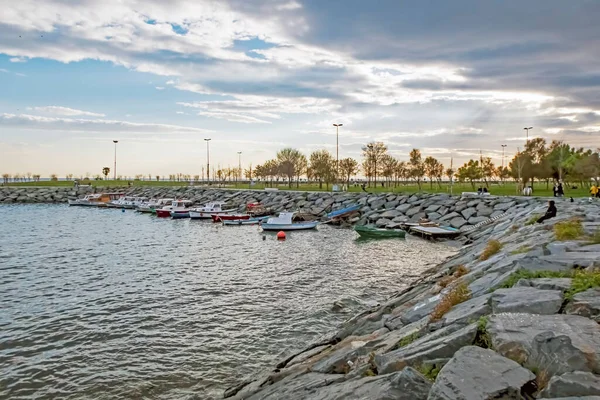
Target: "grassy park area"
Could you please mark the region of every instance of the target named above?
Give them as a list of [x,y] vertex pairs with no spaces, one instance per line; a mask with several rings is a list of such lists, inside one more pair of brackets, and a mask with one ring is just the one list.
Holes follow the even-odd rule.
[[[397,193],[416,193],[420,192],[435,193],[450,193],[450,185],[446,183],[430,186],[429,182],[422,185],[420,190],[417,184],[411,182],[403,184],[394,185],[393,183],[382,187],[380,182],[376,187],[367,187],[366,190],[371,193],[380,193],[384,192]],[[219,183],[213,182],[209,187],[215,187],[239,189],[249,189],[262,190],[266,188],[276,188],[280,190],[323,191],[331,190],[331,186],[327,189],[325,183],[321,189],[317,183],[300,183],[299,187],[294,183],[290,189],[288,184],[281,182],[266,186],[261,181],[251,186],[247,183],[239,183],[231,182]],[[181,181],[161,181],[139,180],[130,181],[124,180],[81,180],[80,185],[91,185],[97,187],[126,187],[130,182],[132,186],[168,187],[190,186],[189,182]],[[64,187],[73,186],[73,181],[62,181],[17,182],[5,184],[5,186],[40,187]],[[517,195],[516,183],[511,182],[503,183],[490,183],[488,190],[493,195]],[[565,197],[589,197],[589,188],[581,187],[572,190],[569,185],[564,185]],[[553,195],[552,186],[546,188],[546,184],[537,182],[534,186],[534,195],[548,197]],[[474,191],[472,185],[468,183],[455,183],[452,187],[452,193],[456,195],[461,193]],[[348,192],[362,192],[361,185],[356,186],[350,185]],[[195,184],[192,186],[207,186],[205,182]]]

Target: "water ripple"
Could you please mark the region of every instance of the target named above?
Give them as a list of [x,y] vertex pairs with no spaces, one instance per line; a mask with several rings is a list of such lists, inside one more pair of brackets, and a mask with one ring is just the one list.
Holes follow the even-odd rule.
[[[277,362],[280,358],[331,331],[354,312],[383,299],[453,252],[449,246],[412,239],[363,242],[355,240],[355,232],[324,226],[314,232],[292,232],[285,242],[278,242],[272,234],[263,238],[257,226],[228,227],[190,220],[171,221],[128,212],[49,205],[0,205],[0,305],[0,398],[73,399],[208,399],[220,397],[224,388]],[[348,308],[338,313],[331,312],[332,302],[342,299]]]

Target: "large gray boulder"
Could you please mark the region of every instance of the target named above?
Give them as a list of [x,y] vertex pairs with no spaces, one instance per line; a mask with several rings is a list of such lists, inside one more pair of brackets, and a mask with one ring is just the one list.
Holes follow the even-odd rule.
[[384,374],[401,370],[407,366],[414,366],[419,365],[428,360],[451,358],[458,349],[473,343],[477,332],[477,325],[475,323],[457,330],[461,326],[451,325],[424,336],[406,346],[382,355],[375,356],[375,363],[380,374]]
[[563,295],[562,291],[554,290],[543,290],[525,287],[514,287],[509,289],[498,289],[493,293],[491,301],[492,309],[494,313],[511,312],[517,312],[548,315],[557,313],[559,311],[563,301]]
[[457,218],[453,218],[450,222],[450,225],[455,228],[460,228],[464,225],[468,223],[467,222],[464,218],[460,217],[455,217]]
[[565,312],[567,314],[573,314],[582,316],[593,319],[600,324],[600,288],[593,288],[586,291],[576,294],[566,307]]
[[514,287],[531,287],[544,290],[559,290],[564,292],[570,288],[572,280],[569,278],[537,278],[533,279],[520,279]]
[[455,306],[447,313],[446,313],[442,319],[442,325],[447,326],[453,324],[461,324],[465,325],[477,320],[482,316],[487,315],[491,313],[491,307],[489,303],[492,295],[488,294],[468,300]]
[[540,394],[539,398],[553,398],[571,396],[591,396],[595,395],[600,396],[600,377],[588,372],[574,371],[559,376],[555,376],[551,378],[547,386]]
[[494,206],[494,210],[497,211],[505,211],[511,208],[516,204],[514,201],[509,201],[511,202],[505,202],[497,204]]
[[462,216],[467,220],[473,216],[475,216],[477,212],[475,208],[471,207],[461,211]]
[[380,215],[383,218],[393,219],[394,218],[403,214],[399,211],[395,210],[389,210],[384,212]]
[[476,225],[477,224],[488,220],[488,218],[486,217],[476,216],[478,217],[472,217],[468,219],[468,223],[472,225]]
[[421,207],[419,206],[417,206],[412,208],[408,210],[407,210],[405,214],[409,217],[413,217],[412,216],[417,214],[421,211]]
[[516,362],[501,356],[491,350],[473,346],[466,346],[456,352],[454,356],[441,370],[430,392],[428,400],[475,400],[510,399],[524,399],[521,394],[523,387],[535,379],[535,375],[530,371],[522,367]]
[[491,316],[487,325],[487,331],[490,336],[493,347],[498,353],[514,360],[527,367],[545,369],[551,376],[577,370],[600,373],[600,325],[589,319],[581,316],[557,314],[553,315],[546,315],[515,313],[505,313]]
[[404,213],[409,210],[412,206],[411,204],[407,203],[403,204],[402,204],[396,207],[396,210],[402,212],[400,213]]
[[400,317],[401,321],[405,325],[415,322],[421,319],[430,314],[437,305],[441,299],[441,295],[438,295],[430,297],[422,302],[417,304],[403,313]]
[[383,227],[387,226],[387,225],[392,223],[392,220],[391,220],[387,218],[380,218],[376,221],[375,225],[378,227]]
[[452,212],[450,213],[445,215],[439,220],[443,221],[447,221],[457,217],[460,217],[460,214],[457,212]]

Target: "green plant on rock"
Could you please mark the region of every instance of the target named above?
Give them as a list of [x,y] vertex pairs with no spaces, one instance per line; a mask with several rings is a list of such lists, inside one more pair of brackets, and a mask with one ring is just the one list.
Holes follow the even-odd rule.
[[402,338],[397,344],[394,349],[398,349],[406,346],[414,342],[415,341],[420,338],[420,331],[419,333],[418,331],[413,333]]
[[600,287],[600,272],[599,268],[594,270],[589,270],[577,271],[573,274],[572,279],[571,287],[565,294],[566,299],[570,300],[578,293],[583,292],[589,289],[596,287]]
[[436,321],[440,319],[451,309],[456,305],[461,303],[471,298],[471,293],[468,287],[465,283],[461,283],[450,290],[440,301],[434,309],[430,315],[430,321],[432,322]]
[[551,278],[569,278],[572,276],[572,272],[568,271],[538,271],[522,270],[518,270],[510,275],[506,281],[499,288],[511,288],[521,279]]
[[556,238],[561,241],[568,240],[573,240],[581,238],[585,233],[582,225],[579,219],[574,218],[564,221],[559,222],[554,225],[553,230]]
[[588,244],[590,245],[595,244],[600,244],[600,228],[593,233],[593,234],[589,236],[587,243]]
[[535,224],[540,217],[540,215],[536,214],[534,215],[532,215],[528,221],[523,225],[527,226]]
[[448,286],[459,278],[465,275],[469,272],[467,268],[464,265],[460,264],[451,275],[447,275],[441,278],[437,283],[437,284],[443,288],[447,287]]
[[422,364],[420,365],[415,367],[416,370],[428,379],[432,381],[435,381],[438,375],[442,368],[435,364]]
[[496,254],[501,250],[503,246],[502,243],[497,240],[489,240],[485,248],[479,258],[480,262],[488,259],[495,254]]
[[473,345],[488,349],[492,349],[492,343],[491,338],[488,332],[487,333],[488,316],[482,316],[477,322],[477,330]]
[[521,245],[518,249],[511,251],[511,253],[509,254],[514,255],[521,254],[529,252],[532,249],[528,246],[524,245],[522,247]]

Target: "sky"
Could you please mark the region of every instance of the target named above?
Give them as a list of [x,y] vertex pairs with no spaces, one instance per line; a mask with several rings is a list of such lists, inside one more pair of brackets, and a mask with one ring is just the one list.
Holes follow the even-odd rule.
[[371,141],[383,141],[395,157],[404,161],[413,147],[449,165],[451,157],[456,165],[483,154],[501,165],[503,144],[508,158],[526,141],[524,127],[532,126],[530,137],[565,140],[573,145],[594,148],[600,145],[600,0],[529,0],[524,2],[493,0],[418,1],[298,0],[79,0],[7,0],[0,14],[0,173],[76,174],[99,174],[103,166],[113,167],[114,140],[118,140],[118,175],[200,174],[207,161],[205,138],[210,138],[210,166],[236,167],[241,159],[244,169],[274,157],[279,148],[295,147],[307,154],[320,148],[336,153],[336,132],[333,123],[342,123],[339,133],[339,157],[361,157],[361,146]]

